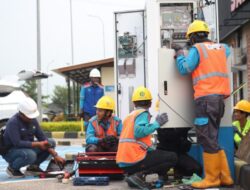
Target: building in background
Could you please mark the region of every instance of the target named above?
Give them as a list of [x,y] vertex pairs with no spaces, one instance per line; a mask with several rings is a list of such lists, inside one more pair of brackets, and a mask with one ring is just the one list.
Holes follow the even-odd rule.
[[79,113],[79,96],[81,85],[85,84],[84,83],[89,81],[89,72],[94,68],[96,68],[100,70],[101,74],[101,82],[103,86],[104,84],[104,91],[105,95],[108,95],[115,99],[114,88],[115,90],[114,83],[114,59],[112,58],[107,58],[109,59],[104,59],[85,63],[73,65],[71,66],[59,68],[54,70],[54,72],[63,76],[66,80],[68,88],[68,106],[67,113],[71,115],[75,115]]
[[220,41],[229,44],[232,48],[232,58],[233,84],[234,89],[241,85],[241,84],[245,82],[247,83],[239,92],[234,95],[234,103],[241,99],[246,99],[250,100],[250,0],[219,0],[218,1],[219,27]]

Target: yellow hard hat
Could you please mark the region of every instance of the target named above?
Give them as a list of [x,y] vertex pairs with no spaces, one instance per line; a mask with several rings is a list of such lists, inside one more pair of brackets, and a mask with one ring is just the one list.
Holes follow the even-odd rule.
[[148,100],[152,100],[152,96],[150,91],[146,88],[142,86],[134,90],[132,98],[132,101],[139,101]]
[[209,33],[210,32],[207,23],[201,20],[194,20],[189,26],[186,34],[186,38],[189,38],[190,34],[197,32],[205,32]]
[[250,102],[246,100],[240,100],[236,105],[234,108],[235,110],[239,110],[245,112],[250,113]]
[[109,96],[104,96],[100,98],[95,106],[97,108],[101,109],[112,110],[112,112],[115,108],[115,103],[113,99]]

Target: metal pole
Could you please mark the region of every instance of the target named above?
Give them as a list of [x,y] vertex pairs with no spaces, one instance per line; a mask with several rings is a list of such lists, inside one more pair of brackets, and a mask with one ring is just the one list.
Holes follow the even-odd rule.
[[71,36],[71,65],[75,64],[74,63],[74,45],[73,30],[73,21],[72,6],[72,0],[69,0],[70,4],[70,28],[71,32],[70,30]]
[[[47,71],[46,69],[47,73],[48,75],[49,73],[49,68],[52,63],[54,63],[54,60],[53,60],[47,64]],[[49,76],[47,79],[47,96],[49,96]],[[48,102],[47,101],[47,103],[48,103]]]
[[103,58],[107,57],[106,56],[105,51],[105,36],[104,23],[102,18],[98,16],[94,15],[89,15],[87,16],[92,17],[97,19],[101,22],[102,26],[102,30],[103,42]]
[[215,0],[215,8],[216,22],[216,37],[217,39],[216,40],[218,44],[220,42],[219,29],[219,13],[218,15],[219,7],[219,1],[217,0]]
[[71,78],[67,77],[67,81],[68,91],[68,115],[72,114],[71,113],[71,94],[70,83],[70,79]]
[[[41,50],[40,33],[40,2],[41,1],[37,0],[37,70],[40,71],[41,71]],[[42,120],[42,87],[41,80],[37,80],[37,101],[38,109],[40,113],[39,118],[38,116],[38,121],[41,122]]]
[[[70,30],[71,36],[71,65],[74,65],[74,45],[73,30],[73,17],[72,4],[72,0],[68,0],[70,1],[70,28],[71,32]],[[73,89],[72,94],[73,99],[72,100],[73,110],[75,113],[75,98],[74,100],[75,95],[75,91]],[[69,99],[71,99],[71,93],[69,93]],[[72,111],[71,106],[69,111],[71,112]],[[73,86],[74,88],[74,81],[72,81]],[[69,92],[70,92],[71,89],[69,89]]]

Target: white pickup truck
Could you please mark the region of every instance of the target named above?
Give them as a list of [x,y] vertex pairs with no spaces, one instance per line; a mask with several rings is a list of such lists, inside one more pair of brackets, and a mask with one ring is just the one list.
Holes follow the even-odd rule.
[[18,104],[22,99],[26,97],[26,96],[23,92],[19,90],[16,90],[9,93],[0,93],[0,128],[7,122],[9,118],[11,118],[16,112],[17,114],[17,108]]
[[[49,76],[44,73],[31,71],[21,71],[18,75],[17,79],[15,82],[8,80],[1,79],[0,82],[0,128],[3,127],[10,117],[11,118],[16,112],[17,114],[17,108],[20,101],[26,97],[25,93],[20,90],[20,86],[19,81],[22,80],[34,80],[39,79],[46,78]],[[45,119],[49,119],[44,114],[43,118],[46,117]]]

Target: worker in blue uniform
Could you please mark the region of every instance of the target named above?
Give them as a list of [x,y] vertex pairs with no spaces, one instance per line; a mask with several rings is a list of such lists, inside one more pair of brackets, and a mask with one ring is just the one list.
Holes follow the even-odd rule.
[[85,83],[81,88],[80,95],[80,111],[81,115],[83,118],[85,126],[85,131],[87,131],[88,122],[90,118],[94,116],[96,114],[96,110],[95,106],[97,102],[104,94],[104,89],[102,85],[101,84],[101,75],[99,70],[95,68],[91,70],[89,75],[90,79],[90,82]]

